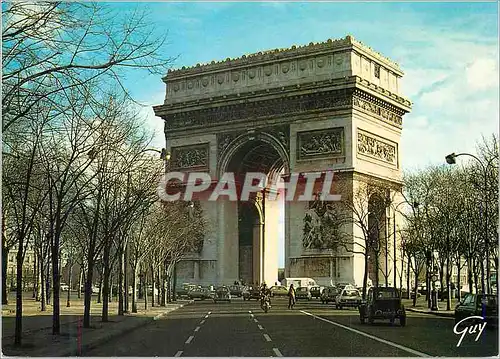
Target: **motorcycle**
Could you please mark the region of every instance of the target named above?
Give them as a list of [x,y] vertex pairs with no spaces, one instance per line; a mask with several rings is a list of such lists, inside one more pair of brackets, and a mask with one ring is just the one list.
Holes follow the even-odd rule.
[[266,295],[261,298],[261,309],[263,309],[266,314],[270,308],[271,308],[269,295]]

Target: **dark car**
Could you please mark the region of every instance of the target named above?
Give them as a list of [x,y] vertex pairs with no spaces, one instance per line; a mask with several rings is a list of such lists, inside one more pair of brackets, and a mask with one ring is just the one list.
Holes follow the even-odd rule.
[[360,321],[364,325],[366,318],[371,325],[375,319],[382,319],[386,320],[389,319],[392,325],[397,318],[401,326],[406,326],[406,314],[405,309],[401,302],[401,298],[397,289],[389,287],[373,287],[368,290],[366,301],[362,301],[359,307]]
[[189,299],[199,299],[203,300],[206,299],[210,299],[211,297],[209,289],[207,288],[197,287],[199,288],[192,288],[188,291],[187,295]]
[[231,302],[231,296],[230,289],[225,286],[221,286],[223,287],[218,287],[215,291],[214,297],[213,299],[215,303],[219,302],[220,301],[226,301]]
[[330,286],[332,287],[327,287],[322,291],[321,298],[322,303],[327,304],[330,302],[335,302],[336,297],[338,294],[338,290],[336,287]]
[[321,297],[321,292],[323,288],[319,286],[315,286],[310,288],[310,292],[312,297],[317,299]]
[[230,292],[231,296],[240,297],[242,296],[242,287],[238,285],[233,285],[229,287]]
[[242,295],[244,300],[256,299],[260,299],[260,289],[257,287],[252,286],[248,286],[242,291]]
[[468,293],[455,308],[455,323],[456,323],[470,316],[482,316],[489,326],[498,326],[498,296],[494,295],[472,294]]
[[310,290],[308,287],[298,287],[296,290],[296,297],[295,295],[296,300],[301,299],[311,300],[312,298]]

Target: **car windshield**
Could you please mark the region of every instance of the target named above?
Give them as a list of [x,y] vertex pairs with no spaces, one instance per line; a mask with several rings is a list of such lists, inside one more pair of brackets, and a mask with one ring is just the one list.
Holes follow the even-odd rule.
[[308,290],[308,288],[304,287],[299,287],[297,290],[297,292],[307,292]]

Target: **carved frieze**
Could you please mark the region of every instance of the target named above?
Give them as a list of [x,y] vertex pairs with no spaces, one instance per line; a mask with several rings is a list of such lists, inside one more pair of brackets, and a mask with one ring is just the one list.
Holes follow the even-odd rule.
[[174,169],[207,169],[209,164],[209,148],[208,144],[204,144],[200,145],[187,146],[175,147],[172,148],[172,162]]
[[355,96],[353,99],[353,106],[360,108],[381,117],[392,124],[395,124],[402,127],[402,117],[382,107],[367,100],[359,98]]
[[389,163],[393,165],[397,165],[397,149],[396,144],[391,144],[389,140],[382,139],[377,136],[367,133],[363,131],[358,131],[357,146],[358,155],[359,154],[371,157]]
[[318,109],[341,108],[345,108],[352,105],[352,97],[349,91],[335,91],[319,94],[312,94],[285,98],[278,101],[249,102],[235,105],[229,105],[218,107],[171,114],[167,115],[166,128],[173,129],[200,126],[205,126],[242,119],[255,118],[267,116],[278,116],[286,114],[300,113]]
[[342,156],[344,152],[344,131],[343,127],[331,129],[307,132],[299,132],[297,135],[298,160],[320,157],[333,157]]

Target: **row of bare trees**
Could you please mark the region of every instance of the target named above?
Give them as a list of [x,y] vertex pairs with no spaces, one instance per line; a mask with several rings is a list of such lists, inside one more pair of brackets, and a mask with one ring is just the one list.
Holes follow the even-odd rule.
[[[468,160],[466,155],[460,164],[435,166],[405,176],[405,195],[409,202],[416,204],[405,216],[406,222],[402,234],[404,247],[407,254],[415,277],[414,290],[417,291],[419,279],[424,269],[426,284],[429,293],[432,274],[437,274],[444,293],[447,295],[447,307],[449,311],[452,295],[452,267],[456,268],[456,283],[453,284],[458,290],[459,299],[461,294],[460,288],[466,288],[468,292],[487,292],[489,287],[497,288],[497,281],[492,282],[492,278],[487,278],[488,267],[496,272],[498,267],[498,139],[495,134],[489,138],[484,138],[477,146],[476,159]],[[460,274],[463,269],[467,271],[467,283],[461,283]],[[431,273],[433,267],[436,272]]]
[[2,219],[2,298],[5,305],[8,299],[6,268],[9,251],[16,251],[16,319],[15,344],[20,345],[22,337],[24,262],[26,251],[32,248],[35,254],[34,298],[41,301],[41,311],[51,299],[53,311],[53,334],[60,334],[60,288],[63,263],[69,270],[68,307],[70,303],[72,269],[79,268],[81,273],[79,277],[84,284],[84,326],[89,328],[92,288],[99,283],[99,299],[103,303],[102,320],[107,322],[114,280],[118,283],[119,314],[123,314],[128,308],[128,286],[126,273],[132,270],[132,310],[137,311],[136,288],[137,277],[149,278],[150,283],[162,289],[160,304],[165,304],[165,295],[172,270],[184,254],[200,248],[204,227],[198,204],[174,203],[159,204],[157,196],[157,186],[165,165],[150,146],[152,136],[145,131],[136,104],[130,96],[123,81],[125,71],[142,70],[161,76],[172,61],[162,55],[165,37],[154,37],[153,25],[144,20],[146,13],[137,9],[126,16],[120,15],[104,4],[51,2],[11,2],[2,7],[3,28],[2,59],[3,164]]
[[[342,196],[340,202],[313,206],[321,209],[316,211],[321,220],[322,247],[363,255],[364,261],[363,297],[365,296],[370,272],[375,286],[381,285],[380,274],[385,280],[385,286],[393,281],[404,286],[403,272],[407,273],[406,283],[408,299],[410,294],[410,271],[414,276],[413,289],[417,294],[421,276],[425,278],[427,288],[431,288],[431,276],[437,273],[449,310],[452,294],[452,268],[457,268],[457,283],[453,283],[456,288],[464,287],[466,283],[460,283],[460,272],[466,269],[468,292],[486,290],[488,281],[492,279],[487,277],[487,265],[494,271],[498,271],[498,138],[494,135],[490,138],[484,138],[477,146],[477,158],[469,161],[465,155],[460,164],[434,166],[404,174],[402,185],[397,186],[388,182],[359,174],[339,174],[336,189]],[[399,245],[389,250],[395,236]],[[306,221],[305,232],[310,232]],[[403,219],[394,223],[394,217]],[[430,305],[429,289],[427,299]]]

